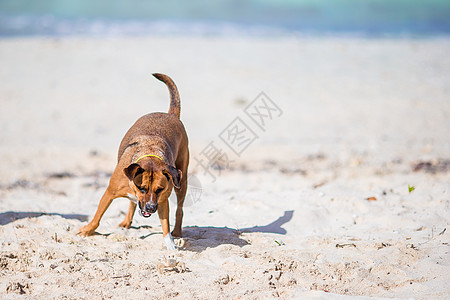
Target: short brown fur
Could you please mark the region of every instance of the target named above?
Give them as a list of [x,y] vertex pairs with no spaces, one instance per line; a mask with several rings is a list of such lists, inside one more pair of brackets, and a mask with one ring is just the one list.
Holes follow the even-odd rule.
[[[187,187],[187,172],[189,160],[188,139],[185,129],[180,119],[180,100],[176,84],[165,74],[152,74],[158,79],[164,82],[169,89],[171,102],[168,113],[150,113],[138,119],[125,135],[120,145],[118,153],[118,163],[110,179],[109,185],[101,199],[94,217],[89,224],[79,229],[79,235],[88,236],[93,234],[98,226],[104,213],[114,199],[121,197],[132,199],[136,198],[144,215],[148,213],[147,206],[156,206],[165,237],[169,232],[169,208],[168,199],[173,187],[177,196],[177,203],[176,220],[172,236],[181,237],[182,233],[183,204]],[[118,226],[130,228],[137,203],[130,201],[129,210],[124,220]]]

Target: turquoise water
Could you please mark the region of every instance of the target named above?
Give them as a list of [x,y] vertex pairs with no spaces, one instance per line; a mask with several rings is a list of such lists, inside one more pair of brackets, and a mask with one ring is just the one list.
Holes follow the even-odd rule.
[[0,0],[0,36],[43,35],[126,35],[157,34],[232,35],[248,34],[257,35],[300,34],[317,35],[329,34],[379,36],[387,35],[402,36],[423,36],[446,35],[450,34],[450,0],[302,0],[298,1],[254,0],[199,0],[181,1],[170,0],[166,1],[156,0],[91,0],[18,0],[8,1]]

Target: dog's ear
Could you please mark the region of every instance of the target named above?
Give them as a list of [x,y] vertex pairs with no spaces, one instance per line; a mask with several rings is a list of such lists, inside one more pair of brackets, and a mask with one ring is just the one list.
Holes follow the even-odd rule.
[[182,174],[181,170],[171,166],[168,166],[168,169],[164,169],[162,172],[168,179],[170,182],[171,180],[175,188],[179,189],[182,176]]
[[135,177],[140,174],[144,172],[144,168],[143,170],[138,164],[134,163],[124,169],[124,172],[127,177],[130,181],[134,180]]

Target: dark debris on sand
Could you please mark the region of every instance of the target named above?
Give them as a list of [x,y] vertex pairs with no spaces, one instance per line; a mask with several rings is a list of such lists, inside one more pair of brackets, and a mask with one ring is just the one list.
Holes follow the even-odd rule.
[[423,172],[435,174],[438,173],[445,173],[450,171],[450,160],[442,159],[437,159],[439,160],[421,161],[418,162],[413,165],[413,171],[416,172]]

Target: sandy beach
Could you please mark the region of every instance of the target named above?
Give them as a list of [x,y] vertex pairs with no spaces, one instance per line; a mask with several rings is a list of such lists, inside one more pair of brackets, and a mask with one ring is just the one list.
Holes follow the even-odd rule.
[[[450,298],[450,132],[450,39],[326,38],[137,37],[67,38],[13,38],[0,40],[0,238],[0,294],[2,299],[245,299],[290,298],[307,299],[383,298],[446,299]],[[181,118],[188,132],[191,153],[190,184],[183,222],[183,238],[175,241],[181,249],[173,253],[165,250],[158,216],[145,219],[136,214],[130,230],[118,228],[128,209],[128,199],[116,199],[103,218],[96,235],[85,238],[76,235],[78,229],[91,220],[115,166],[120,140],[137,118],[147,113],[169,109],[168,89],[150,75],[155,71],[172,76],[181,94]],[[247,129],[247,135],[236,140],[229,135],[236,124]],[[205,153],[214,148],[221,159],[207,164]],[[159,268],[170,255],[179,265],[174,268]],[[171,222],[173,226],[175,203],[171,200]]]

